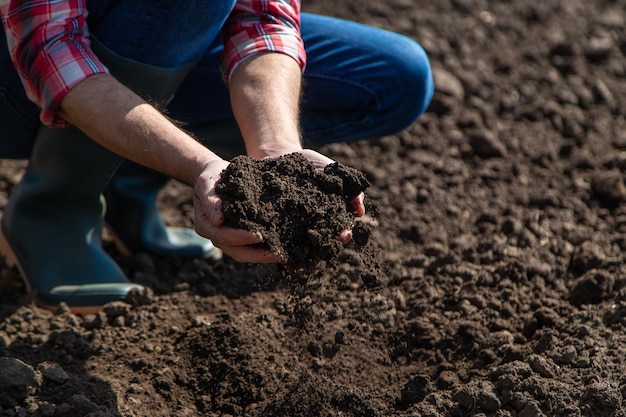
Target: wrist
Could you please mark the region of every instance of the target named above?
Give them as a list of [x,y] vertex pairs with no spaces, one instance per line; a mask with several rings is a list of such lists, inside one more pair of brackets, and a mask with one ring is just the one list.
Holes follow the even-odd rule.
[[272,158],[291,153],[297,152],[301,152],[303,148],[298,139],[298,142],[281,142],[277,141],[273,142],[267,142],[260,144],[246,144],[247,152],[248,156],[257,159]]

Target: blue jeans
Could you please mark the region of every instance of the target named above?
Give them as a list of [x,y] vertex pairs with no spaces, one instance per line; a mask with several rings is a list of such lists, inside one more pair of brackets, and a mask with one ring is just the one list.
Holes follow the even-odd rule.
[[[304,73],[302,104],[302,128],[304,139],[318,145],[336,142],[374,138],[399,132],[414,122],[430,103],[434,89],[429,61],[422,47],[412,39],[395,33],[340,19],[303,13],[301,27],[307,53],[307,66]],[[219,64],[221,45],[219,30],[234,5],[234,0],[206,1],[137,0],[133,1],[92,0],[87,2],[90,31],[107,47],[121,56],[152,65],[170,68],[189,62],[198,62],[175,95],[168,108],[169,116],[191,126],[233,119],[228,92],[222,80]],[[38,121],[36,108],[27,100],[7,57],[6,46],[0,43],[0,157],[27,157]]]
[[[307,54],[307,64],[304,72],[301,121],[303,135],[306,140],[319,145],[337,142],[374,138],[399,132],[411,124],[425,111],[431,100],[434,87],[429,61],[422,47],[412,39],[395,33],[340,19],[303,13],[301,28]],[[218,41],[205,52],[196,68],[192,71],[178,91],[169,107],[170,115],[192,126],[233,117],[227,91],[221,79],[218,59],[221,47]]]

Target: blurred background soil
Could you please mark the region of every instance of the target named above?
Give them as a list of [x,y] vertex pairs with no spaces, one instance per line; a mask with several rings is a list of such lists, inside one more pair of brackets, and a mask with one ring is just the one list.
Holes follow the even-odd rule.
[[[151,288],[128,303],[113,303],[97,316],[77,317],[61,310],[55,314],[35,308],[21,289],[5,289],[0,300],[0,416],[493,416],[624,416],[626,387],[626,190],[623,179],[626,168],[626,28],[626,0],[421,0],[353,1],[305,0],[302,9],[347,18],[403,33],[419,41],[431,56],[437,92],[427,113],[401,134],[361,143],[333,145],[322,150],[330,156],[365,173],[372,184],[367,193],[367,224],[373,231],[368,246],[373,264],[348,247],[337,266],[301,272],[303,280],[285,285],[276,266],[241,265],[227,259],[216,264],[146,256],[121,257],[107,239],[107,247],[132,279]],[[162,210],[169,224],[192,225],[190,189],[173,182],[161,196]],[[24,162],[0,162],[0,208],[20,178]],[[384,271],[380,285],[367,285],[368,267]]]

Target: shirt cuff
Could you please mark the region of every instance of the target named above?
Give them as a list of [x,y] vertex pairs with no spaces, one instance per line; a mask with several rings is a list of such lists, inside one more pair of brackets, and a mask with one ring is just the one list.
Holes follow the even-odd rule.
[[262,31],[258,26],[249,28],[230,37],[224,44],[224,49],[221,60],[221,67],[224,80],[228,86],[232,75],[238,65],[246,59],[263,52],[275,52],[282,53],[291,57],[296,61],[303,71],[306,63],[306,55],[303,42],[300,35],[297,31],[285,31],[285,27],[278,25],[271,27],[264,25]]
[[34,98],[41,107],[41,123],[55,127],[66,127],[68,123],[56,115],[61,102],[67,93],[76,85],[90,76],[103,73],[108,73],[108,69],[102,64],[91,50],[88,44],[74,43],[68,41],[57,44],[45,53],[41,54],[35,61],[31,69],[33,78],[38,80],[37,92],[39,96]]

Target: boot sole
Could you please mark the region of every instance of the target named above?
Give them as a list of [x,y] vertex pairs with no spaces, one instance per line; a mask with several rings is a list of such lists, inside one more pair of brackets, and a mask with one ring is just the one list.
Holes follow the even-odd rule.
[[[13,251],[1,227],[0,228],[0,257],[2,257],[7,268],[15,268],[19,272],[19,276],[25,285],[27,294],[32,294],[33,292],[32,287],[25,272]],[[103,306],[68,306],[71,313],[78,315],[84,315],[95,314],[103,310]],[[37,306],[52,312],[56,312],[59,310],[59,306],[50,305],[40,302],[35,295],[34,301]],[[4,275],[0,279],[0,285],[4,285]]]

